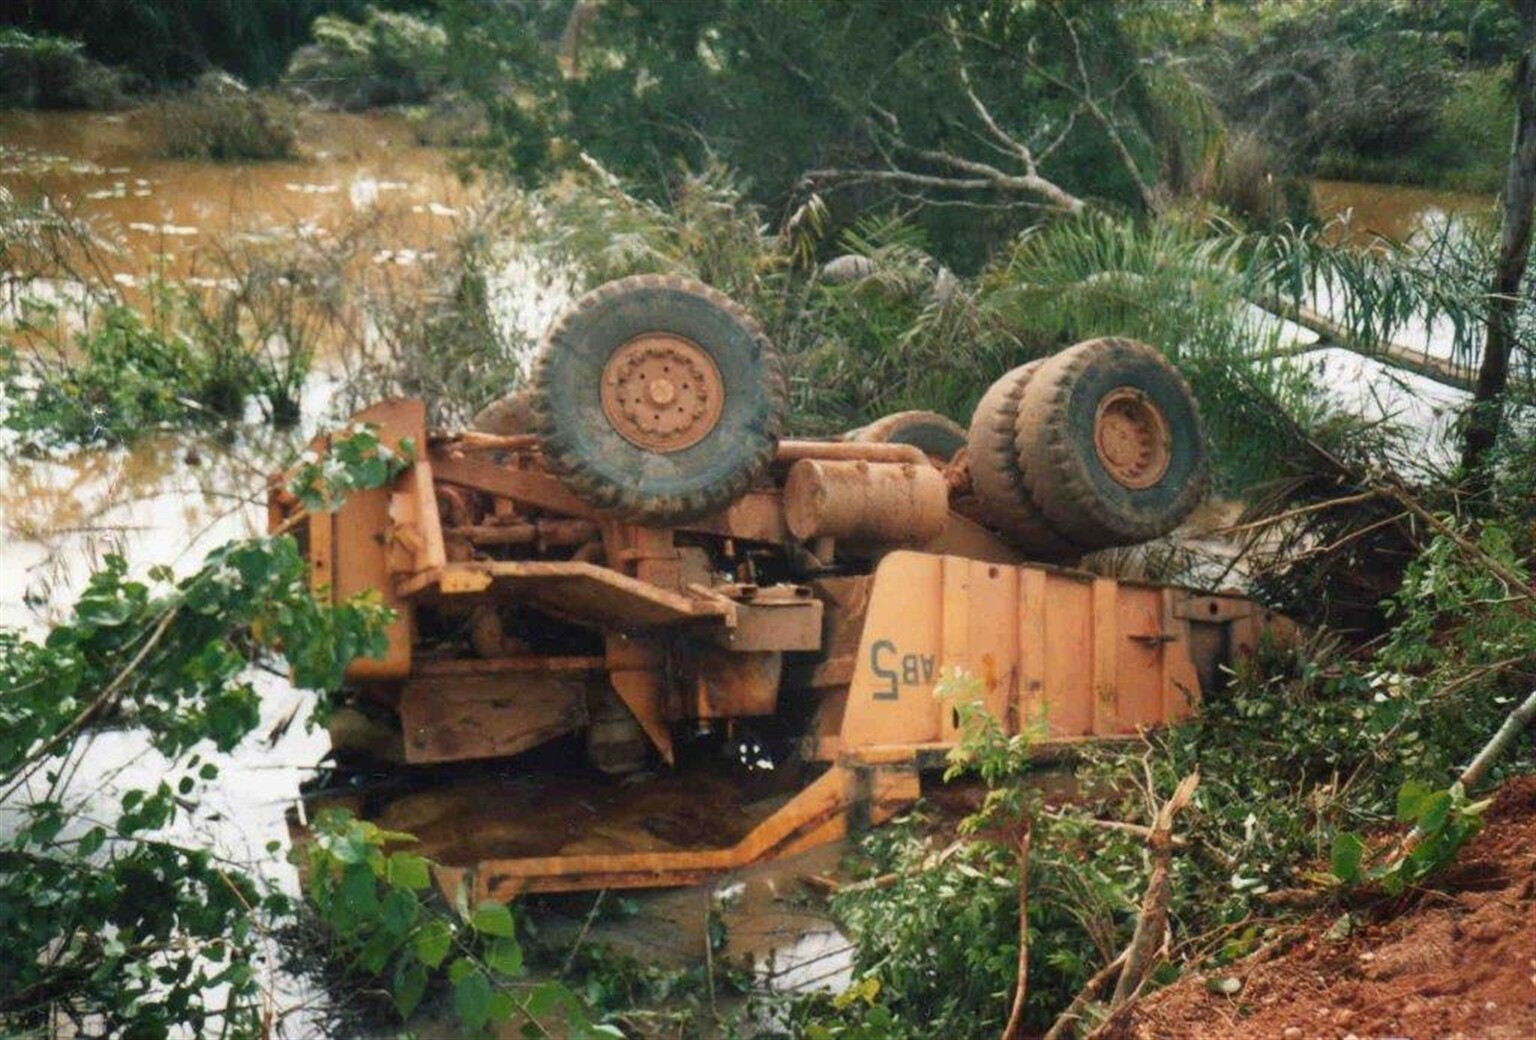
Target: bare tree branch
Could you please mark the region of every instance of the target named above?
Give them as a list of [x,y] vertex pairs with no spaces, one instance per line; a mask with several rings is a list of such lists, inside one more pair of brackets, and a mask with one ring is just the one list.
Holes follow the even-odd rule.
[[[1135,159],[1121,136],[1118,126],[1095,98],[1080,38],[1070,18],[1054,3],[1048,3],[1048,7],[1061,22],[1071,42],[1075,66],[1081,86],[1074,89],[1054,77],[1048,77],[1072,92],[1079,100],[1083,108],[1089,113],[1105,132],[1128,174],[1136,185],[1145,205],[1154,212],[1161,208],[1161,202],[1153,188],[1147,184]],[[1132,80],[1129,76],[1113,93],[1118,94]],[[1039,72],[1045,72],[1031,60],[1031,65]]]
[[[1086,202],[1039,173],[1039,158],[1029,145],[1005,131],[975,90],[964,57],[959,35],[951,23],[945,28],[956,53],[959,78],[968,101],[988,135],[998,143],[987,145],[1016,162],[1024,172],[1017,173],[945,150],[918,148],[900,140],[901,126],[895,114],[877,105],[871,105],[880,126],[873,135],[875,147],[886,163],[886,168],[831,168],[808,171],[806,181],[813,183],[877,183],[955,192],[991,191],[1003,196],[1029,195],[1045,200],[1047,208],[1076,213],[1086,207]],[[897,150],[925,163],[954,172],[952,176],[921,172],[894,161],[881,139],[882,132],[889,135]],[[1044,155],[1054,151],[1071,131],[1077,112],[1073,112]]]

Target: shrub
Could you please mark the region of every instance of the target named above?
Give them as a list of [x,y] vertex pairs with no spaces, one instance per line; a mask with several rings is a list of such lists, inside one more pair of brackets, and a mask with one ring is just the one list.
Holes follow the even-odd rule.
[[96,322],[76,336],[73,352],[60,350],[56,356],[10,350],[0,357],[0,387],[8,404],[4,424],[32,444],[118,444],[159,427],[184,425],[208,414],[196,401],[200,388],[200,374],[190,342],[144,321],[138,312],[124,306],[107,306]]
[[1287,221],[1304,222],[1311,216],[1310,183],[1284,169],[1269,146],[1254,133],[1238,130],[1227,138],[1215,164],[1204,179],[1203,194],[1223,208],[1229,215],[1250,225],[1275,226]]
[[119,107],[124,104],[127,81],[123,73],[92,60],[83,54],[83,43],[46,34],[32,35],[15,28],[0,28],[0,107],[55,109],[99,109]]
[[159,151],[168,157],[217,161],[288,159],[297,155],[297,109],[280,99],[250,91],[230,77],[220,76],[203,80],[197,88],[158,104],[155,114]]
[[444,87],[448,35],[442,28],[408,14],[369,7],[361,24],[338,15],[323,15],[315,20],[311,31],[315,42],[294,53],[283,82],[329,105],[348,110],[427,101]]

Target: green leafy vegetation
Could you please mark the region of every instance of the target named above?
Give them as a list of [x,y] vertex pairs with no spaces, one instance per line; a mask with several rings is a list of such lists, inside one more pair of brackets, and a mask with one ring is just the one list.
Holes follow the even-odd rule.
[[443,906],[433,890],[432,863],[415,853],[399,849],[414,842],[412,835],[386,831],[339,810],[327,810],[314,821],[311,840],[295,853],[306,878],[306,902],[335,942],[330,955],[344,963],[346,972],[386,983],[399,1020],[408,1020],[434,987],[447,987],[446,1003],[467,1035],[491,1034],[514,1020],[541,1034],[553,1027],[571,1038],[622,1038],[623,1032],[592,1020],[580,998],[558,981],[528,982],[515,914],[507,905],[487,900],[471,907],[462,889],[455,907]]
[[334,510],[354,491],[387,486],[412,463],[416,447],[409,438],[402,439],[397,453],[379,440],[377,426],[363,425],[350,427],[332,435],[323,459],[311,451],[304,454],[294,468],[288,489],[306,509],[317,512]]
[[1500,188],[1513,108],[1507,89],[1518,48],[1518,25],[1514,5],[1496,0],[1470,0],[1455,4],[1403,4],[1385,0],[1309,3],[1214,5],[1205,47],[1197,50],[1205,79],[1230,121],[1255,133],[1298,169],[1329,177],[1443,186],[1492,193]]
[[110,66],[124,68],[154,89],[183,86],[211,68],[226,70],[252,84],[270,84],[282,73],[293,50],[304,42],[316,17],[331,13],[357,18],[366,7],[362,0],[289,0],[283,3],[210,3],[205,0],[144,0],[128,3],[117,0],[72,0],[66,3],[14,4],[0,10],[0,25],[10,25],[34,35],[45,34],[80,41],[90,58]]
[[359,23],[336,13],[315,18],[312,28],[313,43],[296,52],[285,74],[284,83],[332,106],[350,110],[427,102],[445,89],[448,39],[444,28],[408,13],[388,11],[370,6]]
[[[0,1021],[8,1033],[42,1028],[52,1014],[136,1035],[163,1035],[172,1030],[258,1032],[261,1012],[257,949],[272,918],[288,909],[286,899],[245,868],[182,836],[175,826],[195,811],[197,795],[219,776],[207,750],[229,751],[255,728],[257,697],[250,666],[281,652],[298,686],[322,690],[339,685],[343,668],[356,656],[380,653],[386,611],[368,596],[330,607],[311,597],[306,567],[291,538],[232,543],[216,551],[190,576],[178,579],[164,568],[136,580],[121,557],[110,557],[85,587],[70,618],[37,643],[11,631],[0,633],[0,802],[8,821],[0,849],[0,938],[9,952],[0,968]],[[94,726],[121,724],[142,732],[165,763],[159,783],[99,788],[103,778],[79,775]]]
[[[1219,968],[1280,935],[1297,906],[1310,909],[1342,894],[1339,882],[1397,893],[1429,884],[1477,829],[1484,805],[1449,779],[1478,751],[1528,685],[1536,639],[1527,617],[1532,601],[1490,570],[1484,552],[1523,582],[1528,544],[1517,547],[1507,528],[1488,524],[1466,545],[1444,535],[1427,538],[1387,610],[1395,625],[1376,649],[1351,653],[1335,638],[1320,636],[1294,645],[1268,644],[1219,691],[1209,691],[1197,716],[1128,750],[1091,749],[1078,773],[1079,799],[1051,808],[1033,783],[1029,735],[1006,737],[983,711],[967,711],[950,772],[975,774],[988,790],[981,810],[951,830],[920,814],[864,840],[867,871],[892,883],[849,887],[832,905],[858,943],[855,998],[804,1000],[795,1012],[804,1029],[828,1036],[893,1035],[984,1035],[1001,1029],[1011,999],[1017,950],[1018,862],[1011,834],[1030,820],[1028,1028],[1044,1030],[1128,941],[1149,873],[1137,827],[1151,826],[1154,806],[1178,778],[1199,770],[1200,786],[1181,824],[1171,872],[1171,953],[1152,977],[1164,983],[1182,970]],[[1529,771],[1536,763],[1528,744],[1497,767],[1499,776]],[[974,680],[948,677],[942,691],[962,705],[974,692]],[[1105,1014],[1106,1002],[1094,995],[1082,1033]],[[1399,852],[1393,835],[1409,825],[1418,837]]]
[[[298,418],[297,394],[310,365],[304,352],[275,354],[251,346],[236,329],[219,330],[193,319],[200,313],[197,298],[182,290],[157,285],[150,290],[157,301],[149,314],[123,303],[108,303],[90,315],[86,327],[64,344],[58,338],[66,326],[58,307],[27,303],[12,330],[15,345],[0,350],[0,387],[5,423],[30,448],[126,443],[153,431],[240,420],[248,398],[258,397],[275,423],[290,424]],[[268,364],[281,356],[281,365]]]
[[80,42],[45,33],[31,34],[18,28],[0,28],[0,108],[75,109],[103,109],[121,107],[125,101],[126,79],[123,74],[87,57]]
[[154,116],[160,153],[173,158],[221,161],[288,159],[296,156],[297,138],[296,130],[297,112],[290,104],[274,96],[249,90],[229,77],[214,77],[191,90],[156,103]]

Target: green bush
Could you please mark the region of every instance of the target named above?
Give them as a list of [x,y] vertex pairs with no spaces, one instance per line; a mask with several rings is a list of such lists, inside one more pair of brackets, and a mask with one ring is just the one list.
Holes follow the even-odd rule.
[[118,444],[160,427],[187,425],[206,415],[196,399],[201,388],[200,368],[189,340],[146,323],[138,312],[120,305],[106,308],[96,323],[76,336],[72,353],[47,358],[35,352],[10,349],[0,356],[0,386],[7,405],[4,424],[32,444]]
[[313,22],[313,43],[294,53],[283,82],[320,101],[349,111],[394,104],[426,102],[442,91],[447,57],[447,34],[441,27],[405,13],[368,8],[361,24],[338,15],[322,15]]
[[1374,154],[1347,142],[1336,143],[1318,156],[1314,171],[1320,176],[1341,179],[1434,186],[1470,192],[1495,193],[1502,187],[1515,113],[1509,90],[1510,69],[1503,67],[1465,71],[1453,77],[1452,86],[1435,115],[1431,131],[1416,140],[1406,152],[1386,155]]
[[297,156],[297,109],[274,96],[251,92],[228,77],[216,77],[193,90],[159,103],[154,110],[155,128],[160,154],[175,158],[222,161],[287,159]]
[[1510,91],[1511,71],[1507,66],[1466,72],[1456,78],[1455,85],[1440,112],[1430,151],[1437,165],[1440,179],[1432,182],[1466,190],[1493,193],[1502,187],[1515,117],[1515,103]]
[[55,109],[100,109],[121,107],[125,102],[126,79],[123,74],[86,57],[80,42],[44,34],[32,35],[15,28],[0,28],[0,107]]
[[248,400],[255,399],[274,426],[289,426],[299,418],[299,395],[313,363],[317,326],[296,315],[309,304],[306,286],[295,280],[278,280],[267,267],[246,267],[239,291],[205,295],[180,286],[152,285],[154,303],[148,314],[121,302],[107,304],[88,316],[85,327],[66,342],[61,339],[62,320],[54,308],[23,303],[23,318],[9,330],[16,342],[0,349],[0,421],[30,448],[125,443],[154,430],[242,419]]
[[[89,1023],[98,1036],[260,1035],[265,927],[289,908],[281,892],[207,844],[179,839],[173,821],[185,821],[220,770],[204,757],[211,746],[227,753],[258,725],[259,715],[252,665],[274,666],[279,646],[297,687],[335,689],[353,657],[382,654],[389,612],[368,595],[334,605],[313,599],[302,556],[292,538],[233,542],[211,553],[196,572],[178,580],[166,567],[151,568],[147,578],[129,577],[127,561],[111,555],[88,582],[69,617],[38,642],[0,629],[0,811],[7,821],[0,842],[0,1032],[8,1036],[46,1035],[58,1022]],[[93,749],[89,727],[123,719],[140,729],[146,747],[165,757],[162,770],[145,786],[120,786],[80,766]]]

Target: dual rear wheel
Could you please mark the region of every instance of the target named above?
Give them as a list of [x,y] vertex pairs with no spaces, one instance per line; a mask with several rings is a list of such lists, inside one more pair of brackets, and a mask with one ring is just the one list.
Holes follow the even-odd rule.
[[1010,371],[993,384],[976,409],[967,438],[971,477],[984,519],[1017,544],[1045,558],[1067,559],[1095,549],[1143,542],[1169,532],[1183,520],[1205,494],[1209,466],[1198,408],[1186,381],[1156,350],[1130,339],[1104,338],[1087,341]]

